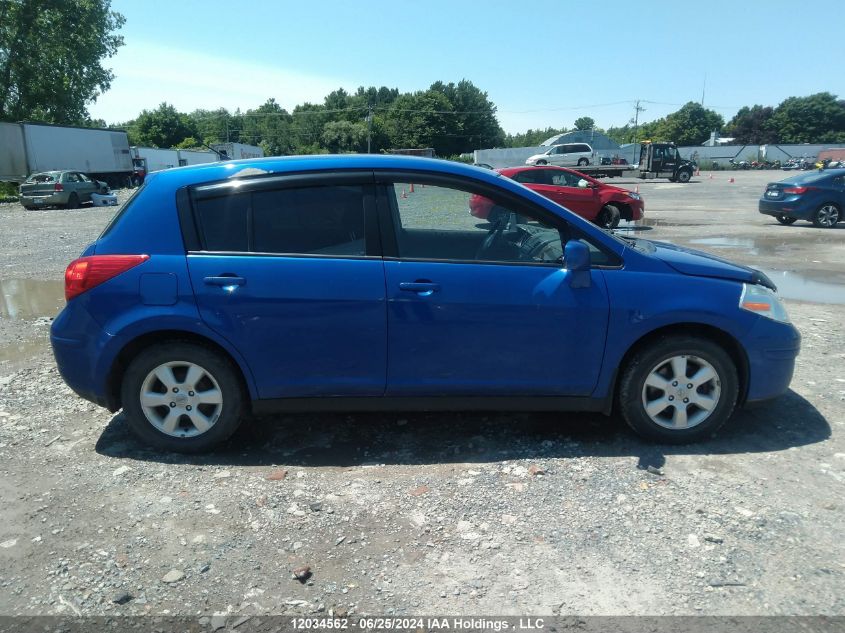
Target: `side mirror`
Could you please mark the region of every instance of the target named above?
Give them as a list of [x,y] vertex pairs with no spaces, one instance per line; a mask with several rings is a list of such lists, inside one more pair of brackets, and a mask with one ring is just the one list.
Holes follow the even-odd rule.
[[591,278],[590,273],[591,261],[589,248],[583,242],[576,240],[569,240],[564,247],[564,267],[569,273],[570,287],[575,288],[586,288],[591,286]]
[[577,186],[580,188],[585,188],[589,187],[589,182],[583,178],[578,181]]

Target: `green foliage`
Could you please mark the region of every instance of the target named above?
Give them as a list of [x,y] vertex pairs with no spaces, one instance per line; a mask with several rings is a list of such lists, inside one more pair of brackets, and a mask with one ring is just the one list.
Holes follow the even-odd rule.
[[558,128],[548,127],[542,130],[530,129],[523,133],[506,135],[504,139],[504,147],[510,148],[515,147],[530,147],[537,146],[548,138],[567,132],[566,128]]
[[577,119],[574,124],[576,130],[589,130],[595,128],[595,121],[590,117],[585,116]]
[[827,91],[804,97],[791,97],[782,102],[775,110],[771,118],[771,124],[781,143],[832,143],[845,142],[845,102]]
[[162,148],[173,148],[188,137],[197,137],[198,133],[192,119],[186,114],[178,112],[175,107],[163,102],[157,109],[150,111],[144,110],[135,121],[129,124],[130,144]]
[[126,21],[121,14],[110,11],[110,0],[0,0],[0,121],[35,120],[67,124],[85,124],[88,119],[86,106],[109,88],[114,74],[101,64],[102,60],[112,57],[123,43],[123,38],[115,33]]
[[175,149],[201,149],[202,146],[199,140],[192,136],[188,136],[179,143],[175,145]]
[[353,123],[345,120],[329,122],[324,126],[322,136],[322,145],[331,153],[362,152],[366,151],[367,128],[366,124],[359,122]]
[[726,126],[723,132],[725,136],[734,138],[738,144],[757,144],[778,143],[780,138],[772,119],[774,112],[773,107],[764,107],[760,105],[755,105],[750,108],[746,106],[740,109]]
[[640,138],[649,138],[656,141],[673,141],[677,144],[683,146],[699,145],[709,138],[713,130],[721,130],[724,125],[723,117],[714,111],[706,109],[697,102],[689,102],[680,109],[653,123],[654,127],[650,129],[649,124],[642,126],[645,136],[641,135]]
[[391,105],[385,114],[385,128],[394,148],[420,148],[433,147],[437,154],[455,153],[446,151],[454,144],[448,135],[455,129],[451,127],[453,108],[446,95],[439,91],[431,89],[430,90],[400,95]]

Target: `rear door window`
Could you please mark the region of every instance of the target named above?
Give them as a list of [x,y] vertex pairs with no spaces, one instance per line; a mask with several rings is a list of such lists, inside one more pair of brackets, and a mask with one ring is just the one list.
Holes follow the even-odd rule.
[[349,256],[362,256],[366,254],[364,235],[364,193],[361,185],[298,187],[229,194],[197,200],[195,204],[203,251]]

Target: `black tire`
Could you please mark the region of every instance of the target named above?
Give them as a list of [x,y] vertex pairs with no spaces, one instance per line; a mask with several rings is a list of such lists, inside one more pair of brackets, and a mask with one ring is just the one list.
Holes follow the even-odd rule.
[[602,228],[611,229],[616,228],[619,224],[621,217],[621,211],[614,205],[609,204],[602,207],[596,219],[595,223]]
[[783,215],[776,215],[776,220],[781,224],[785,225],[789,225],[794,224],[797,220],[797,218]]
[[[660,443],[681,444],[698,441],[710,436],[725,424],[734,412],[739,392],[739,382],[737,369],[729,354],[719,345],[707,339],[683,335],[664,337],[640,349],[623,369],[618,388],[618,405],[623,417],[629,426],[641,436]],[[648,394],[653,398],[652,402],[659,407],[660,393],[667,402],[665,410],[653,412],[658,419],[668,414],[670,409],[674,413],[678,407],[667,400],[675,397],[669,395],[668,389],[674,390],[672,376],[667,379],[667,391],[646,386],[646,379],[660,368],[671,370],[669,361],[673,358],[683,358],[690,380],[694,375],[701,362],[709,364],[714,373],[714,378],[704,384],[689,389],[687,385],[681,384],[674,393],[680,398],[693,393],[699,396],[711,397],[713,403],[711,411],[699,421],[685,428],[668,428],[653,420],[646,410],[645,399]],[[700,416],[707,412],[691,402],[684,406],[685,415]]]
[[543,166],[548,164],[546,160],[539,160],[535,162],[537,166]]
[[819,228],[833,228],[841,218],[841,211],[838,205],[829,202],[821,205],[814,213],[812,219],[813,225]]
[[65,206],[66,209],[75,209],[79,208],[80,204],[80,200],[78,195],[74,192],[69,196],[68,202]]
[[691,171],[685,169],[679,171],[676,176],[677,182],[684,183],[688,183],[690,180],[692,175]]
[[24,208],[24,209],[29,211],[34,210],[37,208],[33,206],[29,206],[25,205]]
[[578,160],[577,165],[580,166],[586,166],[590,164],[589,160],[585,158],[582,158]]
[[[164,451],[186,453],[206,452],[230,437],[241,423],[247,398],[237,370],[228,359],[208,348],[196,344],[184,342],[172,342],[147,348],[132,360],[125,373],[121,387],[121,399],[125,416],[130,429],[143,442]],[[201,380],[213,390],[219,390],[221,405],[198,404],[192,414],[184,410],[190,410],[188,394],[194,397],[194,392],[173,394],[174,401],[181,397],[180,410],[185,411],[178,419],[178,425],[172,435],[159,428],[149,419],[141,402],[141,392],[149,392],[149,386],[144,386],[152,372],[169,363],[176,365],[170,374],[175,380],[174,384],[190,388],[186,375],[188,363],[206,371]],[[208,430],[201,431],[191,423],[188,415],[195,415],[200,412],[213,419]],[[154,417],[167,413],[168,405],[164,404],[149,413]],[[159,382],[159,395],[171,396],[171,390]]]

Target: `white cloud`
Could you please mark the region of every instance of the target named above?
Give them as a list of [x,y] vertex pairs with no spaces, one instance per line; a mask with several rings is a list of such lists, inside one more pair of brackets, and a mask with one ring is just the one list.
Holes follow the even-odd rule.
[[88,107],[92,117],[105,119],[108,123],[121,122],[135,118],[144,109],[152,109],[165,101],[186,112],[199,108],[211,109],[222,107],[233,110],[239,107],[243,110],[259,106],[271,97],[288,110],[305,101],[321,102],[328,93],[342,86],[348,90],[359,84],[340,79],[306,74],[261,63],[249,63],[239,60],[227,59],[223,54],[194,52],[137,40],[121,49],[117,56],[110,60],[115,76],[111,89]]

